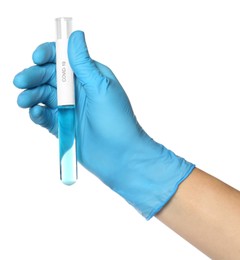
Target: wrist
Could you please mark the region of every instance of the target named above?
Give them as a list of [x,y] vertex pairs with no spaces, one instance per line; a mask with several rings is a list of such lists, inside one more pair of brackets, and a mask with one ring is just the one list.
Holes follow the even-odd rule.
[[172,197],[176,192],[180,184],[187,178],[194,168],[195,166],[184,159],[176,155],[162,145],[149,138],[143,142],[140,142],[129,149],[124,155],[126,159],[124,165],[118,169],[116,184],[113,189],[123,197],[143,215],[147,219],[149,219],[162,209],[164,206]]

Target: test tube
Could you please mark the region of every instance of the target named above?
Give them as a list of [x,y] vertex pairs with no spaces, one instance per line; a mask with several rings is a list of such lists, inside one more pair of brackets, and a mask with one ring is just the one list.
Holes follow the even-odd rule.
[[72,31],[72,18],[64,17],[54,19],[56,22],[56,69],[57,87],[58,109],[58,134],[59,144],[60,174],[60,178],[64,184],[71,185],[75,183],[78,177],[77,170],[76,140],[75,117],[75,97],[74,80],[74,76],[69,63],[68,56],[68,39]]

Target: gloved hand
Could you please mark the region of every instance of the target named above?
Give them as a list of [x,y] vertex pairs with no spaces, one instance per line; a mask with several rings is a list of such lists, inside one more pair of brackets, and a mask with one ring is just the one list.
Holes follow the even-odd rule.
[[[70,37],[68,47],[68,52],[70,64],[76,76],[77,135],[78,143],[78,161],[91,172],[124,198],[144,216],[149,219],[157,213],[169,200],[175,193],[180,183],[192,172],[194,165],[177,156],[172,152],[148,136],[137,121],[127,96],[119,82],[111,70],[107,67],[91,59],[85,42],[84,33],[76,30]],[[55,63],[55,43],[46,43],[39,46],[33,54],[33,60],[36,65],[21,72],[15,76],[14,83],[18,88],[25,89],[18,97],[19,107],[30,108],[30,117],[36,123],[46,128],[57,137],[57,109]],[[46,106],[39,105],[41,103]]]

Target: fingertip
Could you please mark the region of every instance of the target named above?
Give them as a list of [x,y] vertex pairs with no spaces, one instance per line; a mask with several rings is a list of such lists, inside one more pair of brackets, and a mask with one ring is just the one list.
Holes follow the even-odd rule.
[[24,92],[22,93],[18,96],[17,101],[18,106],[22,108],[26,108],[26,101],[24,96]]
[[43,113],[44,112],[42,107],[38,105],[36,106],[35,106],[29,109],[29,113],[31,120],[37,124],[41,124],[41,120]]
[[35,64],[40,65],[50,62],[55,62],[56,51],[55,50],[55,43],[53,42],[46,42],[48,43],[44,43],[38,46],[34,52],[33,51],[32,59]]
[[68,53],[70,57],[70,62],[71,64],[71,59],[75,57],[76,55],[77,54],[81,56],[89,56],[88,50],[86,45],[85,36],[84,32],[79,30],[78,31],[74,31],[70,36],[68,44]]
[[69,42],[71,40],[77,39],[78,40],[85,39],[85,35],[83,31],[79,30],[75,30],[77,31],[72,32],[69,38]]
[[24,74],[21,72],[19,73],[15,76],[13,80],[13,84],[18,88],[23,89],[21,88],[26,88],[27,85],[26,82]]
[[44,63],[45,55],[45,50],[40,46],[42,45],[38,46],[36,50],[34,51],[32,55],[32,59],[35,64],[39,64],[39,65]]
[[38,105],[31,107],[29,110],[29,114],[31,119],[34,123],[39,125],[47,129],[48,129],[48,131],[57,137],[57,117],[56,112],[57,114],[57,109],[50,109],[43,106]]

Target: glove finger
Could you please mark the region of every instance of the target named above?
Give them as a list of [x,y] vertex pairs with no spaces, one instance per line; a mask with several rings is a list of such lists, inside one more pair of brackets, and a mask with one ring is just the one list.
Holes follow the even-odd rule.
[[52,109],[42,106],[37,105],[29,109],[29,114],[32,121],[37,124],[49,130],[49,132],[56,136],[57,136],[57,131],[58,127],[57,122],[57,109]]
[[30,89],[28,89],[22,92],[18,97],[18,98],[17,102],[20,107],[25,108],[32,107],[40,103],[44,104],[50,108],[56,108],[57,106],[57,97],[56,88],[53,87],[49,85],[42,85],[42,86]]
[[56,63],[56,53],[55,42],[46,42],[48,43],[44,43],[38,46],[33,53],[32,58],[33,62],[37,65],[42,65],[48,63]]
[[107,87],[109,83],[109,79],[104,76],[97,67],[94,61],[90,58],[85,40],[84,33],[80,31],[76,31],[71,34],[69,40],[68,47],[68,51],[69,61],[72,68],[76,76],[88,93],[93,90],[100,88]]
[[16,75],[13,81],[13,83],[16,87],[22,89],[27,88],[33,88],[38,86],[49,83],[48,84],[54,87],[56,87],[56,71],[55,64],[46,64],[48,65],[40,66],[33,66],[24,70]]

